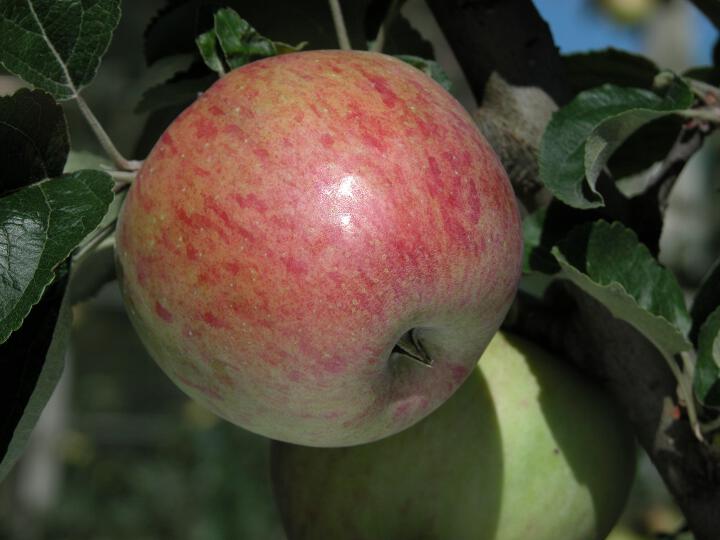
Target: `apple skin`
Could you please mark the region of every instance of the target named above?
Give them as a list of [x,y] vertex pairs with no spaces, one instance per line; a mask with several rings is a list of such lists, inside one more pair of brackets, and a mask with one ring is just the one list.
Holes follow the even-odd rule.
[[[363,52],[321,51],[282,55],[248,64],[225,75],[174,121],[154,147],[131,187],[119,219],[116,245],[121,287],[130,318],[152,357],[182,390],[231,422],[267,437],[314,446],[340,446],[369,442],[407,428],[445,401],[467,376],[508,310],[519,280],[522,245],[519,214],[512,189],[498,159],[459,103],[422,72],[388,56]],[[432,368],[392,352],[397,340],[412,328],[432,361]]]
[[633,439],[622,416],[610,398],[572,366],[553,357],[531,343],[508,334],[498,333],[464,385],[438,410],[408,430],[375,443],[348,448],[320,449],[273,442],[271,462],[275,496],[289,540],[340,538],[348,540],[604,540],[623,510],[634,474],[635,452]]

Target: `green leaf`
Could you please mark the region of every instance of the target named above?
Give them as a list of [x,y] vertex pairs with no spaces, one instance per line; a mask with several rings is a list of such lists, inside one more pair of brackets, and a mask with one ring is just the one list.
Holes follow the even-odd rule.
[[44,89],[58,100],[73,99],[82,88],[91,82],[107,49],[120,16],[120,0],[4,0],[0,5],[0,62],[6,69],[35,86]]
[[449,78],[437,62],[433,60],[429,60],[411,55],[394,55],[399,59],[419,69],[449,91],[451,90],[452,84]]
[[222,75],[225,71],[220,58],[216,49],[216,42],[220,45],[227,65],[232,69],[242,66],[253,60],[301,50],[306,46],[308,42],[302,42],[295,46],[284,43],[273,41],[261,35],[244,19],[235,10],[228,8],[217,10],[214,16],[214,29],[197,37],[197,44],[204,61],[212,69]]
[[68,129],[62,109],[51,96],[42,91],[21,89],[11,96],[0,97],[0,195],[40,180],[62,174],[69,150]]
[[681,79],[674,76],[663,96],[646,90],[607,85],[580,93],[572,102],[554,114],[543,136],[540,149],[540,179],[556,197],[571,206],[579,208],[591,208],[605,205],[602,196],[594,189],[597,178],[612,154],[633,132],[650,121],[688,108],[692,105],[693,97],[691,90]]
[[8,340],[0,345],[0,481],[6,476],[25,448],[28,438],[57,383],[63,370],[65,353],[68,345],[73,313],[65,293],[67,280],[63,277],[50,286],[41,300],[31,311],[21,329],[13,333]]
[[698,353],[694,379],[694,389],[699,400],[708,407],[720,408],[720,305],[710,315],[700,329],[698,341]]
[[703,279],[694,299],[691,310],[692,322],[692,328],[690,332],[691,339],[696,343],[700,327],[714,310],[720,305],[720,258],[718,258]]
[[221,59],[218,54],[216,46],[217,40],[215,32],[211,30],[197,36],[196,43],[205,64],[212,70],[220,74],[224,73],[224,67]]
[[552,251],[562,269],[560,277],[568,279],[605,305],[614,316],[629,323],[651,340],[668,357],[692,347],[686,337],[690,326],[690,320],[681,290],[673,274],[660,266],[644,245],[640,243],[634,232],[619,223],[608,224],[604,220],[574,228]]
[[597,50],[587,52],[570,54],[562,57],[563,63],[566,69],[569,82],[575,93],[598,87],[604,84],[612,84],[617,86],[643,88],[650,89],[659,69],[652,61],[643,56],[612,48]]
[[0,199],[0,343],[4,342],[12,332],[18,329],[31,309],[40,299],[47,285],[53,281],[57,267],[70,253],[101,221],[113,198],[112,190],[113,182],[109,175],[99,171],[87,170],[77,172],[26,187]]

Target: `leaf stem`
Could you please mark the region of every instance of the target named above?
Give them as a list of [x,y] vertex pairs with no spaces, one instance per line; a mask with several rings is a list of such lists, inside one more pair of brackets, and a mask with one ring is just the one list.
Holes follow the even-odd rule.
[[118,168],[124,171],[137,171],[140,167],[143,161],[128,160],[118,151],[111,139],[85,101],[79,93],[75,95],[75,99],[81,112],[85,118],[104,150],[108,156]]
[[333,20],[339,44],[341,50],[352,50],[348,34],[339,0],[329,0],[330,7],[332,12]]

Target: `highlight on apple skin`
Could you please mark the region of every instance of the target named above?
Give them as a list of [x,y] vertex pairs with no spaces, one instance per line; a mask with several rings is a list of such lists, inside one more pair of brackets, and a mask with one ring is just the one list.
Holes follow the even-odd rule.
[[323,449],[273,442],[271,462],[275,496],[289,540],[313,540],[336,538],[359,540],[604,540],[622,512],[634,474],[635,450],[631,433],[617,407],[602,390],[569,365],[522,339],[499,332],[464,385],[438,410],[408,430],[378,442],[349,448]]
[[180,388],[219,415],[240,426],[271,438],[315,446],[342,446],[369,442],[406,429],[444,402],[466,378],[502,320],[514,296],[519,277],[522,246],[519,215],[513,191],[499,161],[460,104],[425,74],[392,57],[364,52],[320,51],[282,55],[248,64],[224,76],[171,124],[145,161],[127,197],[117,227],[117,262],[124,299],[132,322],[151,355]]

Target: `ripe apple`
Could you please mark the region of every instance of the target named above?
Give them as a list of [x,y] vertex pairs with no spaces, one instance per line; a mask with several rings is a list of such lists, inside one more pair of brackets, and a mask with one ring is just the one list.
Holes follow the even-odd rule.
[[608,396],[569,365],[560,361],[527,341],[499,332],[464,385],[438,410],[408,430],[375,443],[348,448],[320,449],[273,442],[271,462],[275,496],[289,540],[342,538],[356,540],[394,539],[479,540],[603,540],[624,508],[634,470],[634,444],[621,414]]
[[506,313],[515,292],[520,270],[521,237],[518,211],[512,189],[498,159],[461,106],[440,86],[416,69],[388,56],[362,52],[323,51],[288,54],[252,63],[226,74],[173,122],[146,159],[126,199],[118,224],[117,255],[121,285],[131,320],[152,356],[178,386],[222,417],[264,436],[308,445],[335,446],[365,443],[405,429],[445,401],[467,376]]

